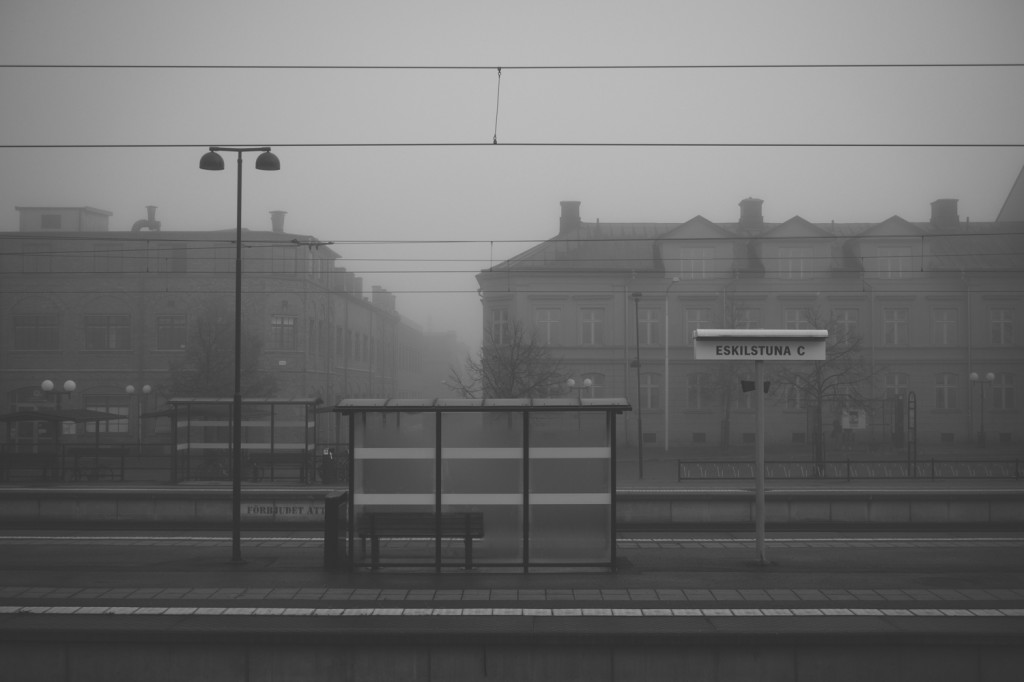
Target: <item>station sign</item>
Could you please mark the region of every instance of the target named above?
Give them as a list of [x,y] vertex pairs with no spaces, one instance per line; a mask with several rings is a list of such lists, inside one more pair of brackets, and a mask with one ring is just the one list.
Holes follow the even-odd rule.
[[754,360],[787,361],[826,360],[827,330],[815,330],[717,329],[698,329],[693,332],[694,360]]

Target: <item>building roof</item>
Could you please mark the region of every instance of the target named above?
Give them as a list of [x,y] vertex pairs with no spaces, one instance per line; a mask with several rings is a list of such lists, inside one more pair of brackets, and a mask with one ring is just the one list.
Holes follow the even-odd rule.
[[[778,223],[761,223],[754,227],[736,223],[712,223],[699,217],[683,223],[582,223],[483,272],[530,272],[591,274],[665,271],[660,256],[661,245],[689,240],[732,239],[736,263],[733,270],[738,274],[763,273],[762,247],[772,240],[794,238],[794,230],[804,229],[805,238],[835,240],[831,247],[833,256],[831,270],[835,272],[857,273],[863,269],[861,248],[866,242],[901,237],[919,242],[925,250],[923,268],[927,271],[966,271],[973,272],[1024,271],[1024,221],[1004,222],[962,222],[956,230],[940,229],[927,222],[913,222],[894,216],[879,223],[813,223],[797,217]],[[709,232],[705,226],[712,226],[718,235]]]

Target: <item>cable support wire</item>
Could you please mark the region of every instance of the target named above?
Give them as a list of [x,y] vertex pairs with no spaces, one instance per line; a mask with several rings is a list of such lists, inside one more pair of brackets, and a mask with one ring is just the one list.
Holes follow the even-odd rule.
[[515,65],[511,66],[483,65],[347,65],[313,64],[136,64],[118,63],[109,64],[37,63],[16,64],[12,63],[0,64],[1,69],[89,69],[102,70],[115,69],[138,70],[335,70],[370,71],[379,70],[446,71],[455,70],[476,71],[501,69],[530,71],[555,70],[573,71],[588,70],[744,70],[767,69],[771,70],[802,69],[897,69],[972,68],[1015,68],[1024,67],[1024,62],[894,62],[862,63],[761,63],[659,64],[616,65],[612,64]]
[[[1024,142],[947,142],[877,142],[873,143],[843,142],[824,143],[820,142],[607,142],[504,142],[496,146],[494,142],[448,142],[326,142],[308,143],[278,142],[260,145],[249,143],[244,144],[238,143],[230,146],[267,146],[279,148],[439,148],[500,146],[505,147],[586,148],[906,148],[910,149],[919,148],[945,149],[964,148],[991,149],[1024,147]],[[0,149],[155,149],[178,148],[208,148],[208,143],[150,143],[124,144],[106,143],[84,144],[60,143],[51,144],[33,143],[17,144],[0,144]]]

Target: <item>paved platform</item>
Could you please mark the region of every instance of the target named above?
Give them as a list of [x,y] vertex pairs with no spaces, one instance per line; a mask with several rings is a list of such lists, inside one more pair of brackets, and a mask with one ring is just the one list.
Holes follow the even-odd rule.
[[231,541],[227,534],[0,532],[0,667],[25,679],[127,679],[144,674],[148,680],[365,679],[523,679],[540,680],[739,679],[866,680],[946,679],[1015,680],[1024,659],[1024,533],[833,536],[806,534],[768,537],[768,565],[757,564],[753,539],[740,535],[641,535],[619,538],[617,570],[519,572],[485,569],[426,572],[398,569],[333,573],[322,568],[322,540],[311,533],[245,534],[242,563],[231,563]]

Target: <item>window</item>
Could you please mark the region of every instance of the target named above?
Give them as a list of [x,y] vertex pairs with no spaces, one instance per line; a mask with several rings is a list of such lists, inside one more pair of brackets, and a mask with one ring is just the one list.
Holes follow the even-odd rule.
[[1000,308],[990,310],[990,322],[991,344],[996,345],[1005,346],[1013,344],[1013,309]]
[[789,308],[784,310],[784,328],[793,330],[800,329],[812,329],[811,325],[809,321],[809,311],[804,308]]
[[811,276],[811,261],[813,253],[812,249],[807,247],[779,247],[778,268],[780,277],[784,279],[801,279]]
[[883,310],[883,345],[890,346],[904,346],[909,344],[909,310],[905,308],[888,308]]
[[59,214],[42,214],[40,228],[45,231],[58,231],[61,229],[62,221],[62,216]]
[[951,410],[957,408],[957,375],[952,373],[941,373],[936,376],[935,393],[935,408]]
[[119,415],[121,418],[95,422],[86,422],[86,433],[97,433],[97,427],[100,433],[128,433],[129,404],[130,398],[126,395],[88,395],[83,398],[85,409]]
[[649,373],[641,375],[639,389],[641,409],[650,410],[659,409],[661,405],[660,374]]
[[296,347],[296,328],[297,318],[293,316],[279,315],[271,315],[271,334],[269,347],[273,350],[294,350]]
[[680,249],[679,273],[680,279],[703,279],[711,276],[714,269],[714,247],[692,247]]
[[585,308],[580,311],[580,343],[583,345],[602,345],[604,342],[604,310],[600,308]]
[[492,309],[490,312],[490,343],[499,346],[507,344],[511,341],[510,334],[510,328],[509,313],[507,309]]
[[905,396],[909,393],[909,375],[899,372],[892,373],[887,373],[884,378],[884,397],[891,400],[892,399]]
[[187,331],[185,315],[163,315],[156,318],[156,346],[158,350],[183,350],[186,345]]
[[638,322],[638,329],[640,345],[655,345],[659,344],[661,311],[653,309],[647,309],[641,308],[638,312],[639,317]]
[[957,310],[953,309],[936,309],[932,311],[932,341],[933,345],[944,346],[956,345]]
[[535,322],[537,337],[537,341],[540,345],[551,346],[560,345],[561,333],[561,310],[557,308],[540,308],[535,311]]
[[840,308],[833,311],[833,320],[835,340],[839,343],[852,343],[857,339],[858,333],[859,310],[855,308]]
[[700,372],[687,374],[687,408],[691,410],[697,410],[708,409],[710,406],[710,377],[709,373]]
[[878,247],[877,252],[876,274],[881,279],[900,279],[908,276],[910,269],[911,251],[910,247]]
[[1013,375],[1008,373],[996,373],[992,385],[992,408],[995,410],[1011,410],[1015,408],[1015,399],[1013,381]]
[[762,327],[761,310],[752,308],[737,308],[734,312],[735,324],[735,328],[740,329],[757,329]]
[[693,333],[695,329],[711,328],[710,311],[706,308],[689,308],[684,311],[684,340],[687,345],[692,345]]
[[85,349],[90,350],[127,350],[131,348],[130,337],[130,315],[88,315],[84,317],[85,337]]
[[58,316],[53,314],[42,314],[40,315],[15,315],[13,321],[14,337],[14,350],[59,350],[59,335]]

